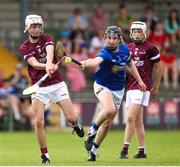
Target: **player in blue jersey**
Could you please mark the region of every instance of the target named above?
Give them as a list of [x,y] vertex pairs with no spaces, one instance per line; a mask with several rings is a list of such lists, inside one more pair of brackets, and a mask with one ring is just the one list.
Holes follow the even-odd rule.
[[123,97],[125,84],[125,73],[126,67],[138,82],[139,86],[142,91],[146,91],[146,86],[142,80],[135,66],[131,60],[130,52],[127,46],[123,44],[123,40],[121,35],[121,31],[120,27],[114,26],[109,26],[105,32],[104,38],[105,42],[105,46],[98,54],[95,58],[82,61],[82,68],[99,66],[99,69],[95,73],[94,92],[97,97],[102,105],[102,110],[97,116],[93,124],[90,128],[87,134],[85,141],[85,147],[88,152],[88,161],[96,161],[96,150],[100,145],[105,137],[111,124],[113,119],[118,111]]

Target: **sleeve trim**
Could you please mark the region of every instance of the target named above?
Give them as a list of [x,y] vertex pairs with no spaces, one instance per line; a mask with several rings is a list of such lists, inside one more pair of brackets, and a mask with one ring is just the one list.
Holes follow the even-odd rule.
[[155,56],[150,58],[152,60],[154,60],[160,58],[160,54],[159,54]]

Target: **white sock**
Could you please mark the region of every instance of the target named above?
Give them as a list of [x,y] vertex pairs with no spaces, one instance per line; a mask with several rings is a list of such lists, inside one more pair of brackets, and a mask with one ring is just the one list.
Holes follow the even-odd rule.
[[97,133],[97,129],[96,131],[93,127],[90,127],[90,131],[89,129],[91,135],[93,135]]
[[47,153],[43,154],[49,159],[50,159],[49,154]]
[[126,142],[124,142],[124,145],[130,145],[130,143]]
[[20,120],[21,116],[19,112],[15,112],[14,115],[15,120]]
[[94,144],[91,149],[91,153],[92,151],[95,155],[96,153],[96,147],[95,149]]

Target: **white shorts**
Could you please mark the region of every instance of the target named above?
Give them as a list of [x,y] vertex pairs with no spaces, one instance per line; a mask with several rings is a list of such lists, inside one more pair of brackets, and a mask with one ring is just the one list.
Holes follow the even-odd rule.
[[65,99],[69,99],[70,97],[69,98],[69,93],[65,82],[61,82],[61,83],[56,84],[44,87],[40,87],[37,91],[36,93],[31,95],[31,99],[37,99],[41,101],[45,104],[48,104],[50,102],[56,102],[54,103],[61,101]]
[[108,88],[96,83],[95,81],[94,83],[94,92],[97,97],[98,97],[98,94],[102,91],[110,92],[112,94],[114,103],[116,107],[116,108],[118,112],[123,98],[124,93],[124,89],[116,91],[113,91],[109,89]]
[[139,90],[128,90],[126,96],[126,107],[130,107],[128,106],[132,103],[137,104],[142,104],[142,105],[147,107],[149,103],[150,95],[150,91],[147,91],[143,92]]

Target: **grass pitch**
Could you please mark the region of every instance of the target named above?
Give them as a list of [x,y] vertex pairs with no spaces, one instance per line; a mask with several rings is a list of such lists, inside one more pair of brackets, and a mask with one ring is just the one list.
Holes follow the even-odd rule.
[[[101,155],[98,157],[96,162],[87,162],[87,154],[84,147],[84,139],[79,138],[75,135],[73,135],[69,132],[47,132],[47,139],[49,152],[51,159],[51,164],[49,165],[56,166],[127,166],[147,166],[151,165],[166,166],[176,166],[180,165],[180,131],[146,131],[146,146],[147,154],[148,158],[139,160],[133,158],[133,156],[137,151],[137,147],[136,142],[134,137],[129,150],[129,159],[118,159],[119,152],[122,146],[124,133],[123,131],[110,131],[108,135],[97,152]],[[3,166],[41,166],[40,151],[37,143],[35,134],[32,132],[0,132],[0,165]]]

